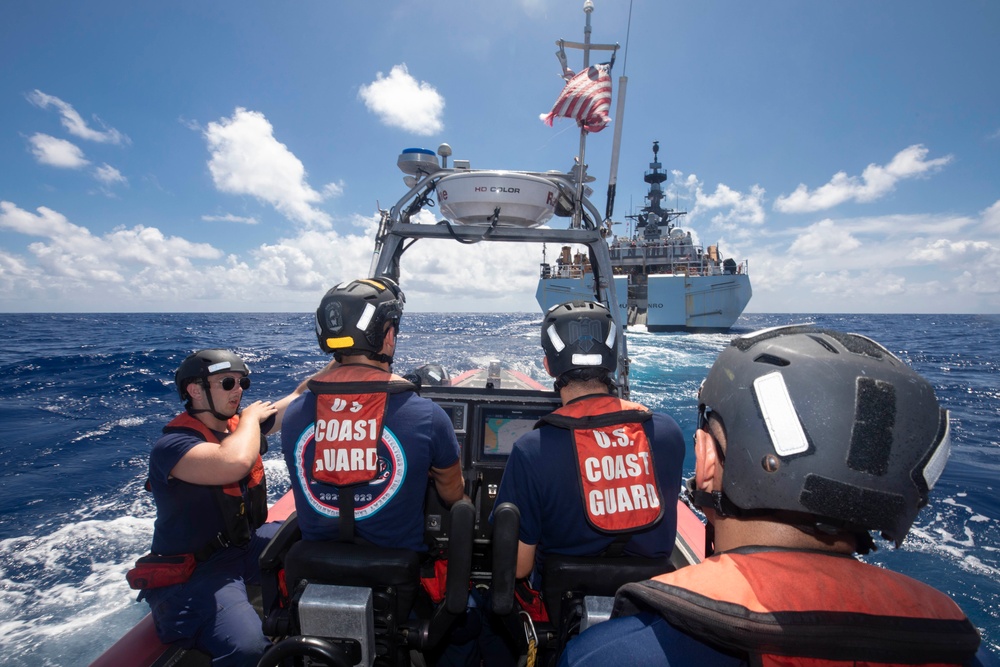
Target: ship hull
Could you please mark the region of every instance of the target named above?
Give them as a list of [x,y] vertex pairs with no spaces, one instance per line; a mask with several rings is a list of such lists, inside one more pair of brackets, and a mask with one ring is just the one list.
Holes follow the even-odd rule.
[[[646,285],[629,285],[627,277],[618,275],[615,280],[622,318],[632,328],[644,326],[650,332],[680,331],[699,332],[726,331],[733,326],[750,300],[752,293],[749,276],[745,274],[729,274],[705,276],[686,276],[682,274],[653,274],[646,277]],[[594,300],[593,275],[589,273],[580,278],[541,278],[537,287],[536,298],[543,311],[557,304],[576,299]]]

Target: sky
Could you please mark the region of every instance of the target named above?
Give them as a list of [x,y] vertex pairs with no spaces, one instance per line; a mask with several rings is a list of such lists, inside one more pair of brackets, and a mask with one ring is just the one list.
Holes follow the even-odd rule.
[[[567,171],[578,151],[579,133],[573,121],[540,122],[563,88],[555,40],[583,41],[583,0],[263,1],[6,0],[0,4],[0,312],[309,312],[332,285],[368,274],[378,209],[391,207],[407,190],[395,161],[403,148],[452,146],[454,159],[469,159],[474,168]],[[592,42],[621,44],[612,72],[616,96],[621,75],[628,78],[624,115],[587,139],[586,157],[598,210],[604,210],[614,125],[622,125],[615,220],[643,206],[652,141],[660,141],[669,205],[688,212],[682,225],[704,244],[718,244],[724,256],[748,261],[754,294],[747,312],[810,313],[1000,313],[1000,4],[992,0],[849,0],[805,2],[761,0],[594,0]],[[421,242],[405,255],[401,282],[411,308],[423,311],[533,311],[541,250]],[[580,69],[580,56],[571,50],[568,65]]]

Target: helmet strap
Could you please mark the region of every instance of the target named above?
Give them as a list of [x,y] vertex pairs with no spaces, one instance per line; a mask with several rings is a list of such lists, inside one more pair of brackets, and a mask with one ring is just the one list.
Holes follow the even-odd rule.
[[700,508],[710,508],[720,517],[727,517],[744,518],[762,516],[775,513],[771,510],[763,509],[743,509],[736,505],[720,490],[709,492],[696,488],[695,476],[685,479],[683,492],[688,500],[694,505]]
[[203,387],[209,405],[209,409],[192,409],[189,403],[186,409],[188,413],[194,415],[202,413],[210,413],[216,418],[226,423],[231,417],[222,414],[217,411],[212,397],[210,385],[207,379],[202,379],[199,383]]
[[393,363],[393,356],[362,350],[351,350],[347,351],[339,350],[334,353],[334,358],[337,362],[342,363],[345,356],[363,356],[375,362],[391,364]]

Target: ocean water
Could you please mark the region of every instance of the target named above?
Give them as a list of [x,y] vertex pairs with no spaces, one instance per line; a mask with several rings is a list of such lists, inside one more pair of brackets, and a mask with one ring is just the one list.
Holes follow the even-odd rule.
[[[218,346],[234,348],[251,364],[253,384],[245,398],[279,399],[325,363],[314,338],[310,314],[31,314],[0,317],[0,665],[87,665],[147,612],[146,603],[136,603],[123,577],[132,562],[148,550],[155,509],[143,488],[149,444],[181,406],[171,378],[179,362],[194,348]],[[953,596],[981,630],[993,654],[1000,655],[1000,374],[1000,316],[910,315],[753,315],[743,316],[731,334],[654,334],[631,331],[632,398],[674,416],[689,437],[695,427],[695,391],[716,355],[734,334],[768,326],[805,321],[868,335],[898,354],[935,384],[940,400],[952,411],[954,449],[948,466],[901,550],[884,543],[868,560],[930,583]],[[425,362],[440,362],[453,373],[482,366],[494,358],[545,383],[536,314],[406,314],[395,371],[406,372]],[[288,479],[275,438],[265,459],[272,501],[287,489]],[[693,470],[693,455],[688,454],[687,473]]]

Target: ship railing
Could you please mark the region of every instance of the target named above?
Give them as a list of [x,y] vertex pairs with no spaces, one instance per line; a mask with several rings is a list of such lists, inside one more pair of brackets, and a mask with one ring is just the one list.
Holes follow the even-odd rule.
[[610,255],[616,274],[629,273],[637,269],[644,273],[702,276],[708,275],[748,274],[747,260],[727,266],[725,262],[713,258],[702,251],[701,247],[692,245],[611,245]]
[[589,266],[576,264],[550,264],[544,263],[540,265],[540,277],[544,279],[553,278],[571,278],[578,279],[591,272]]

